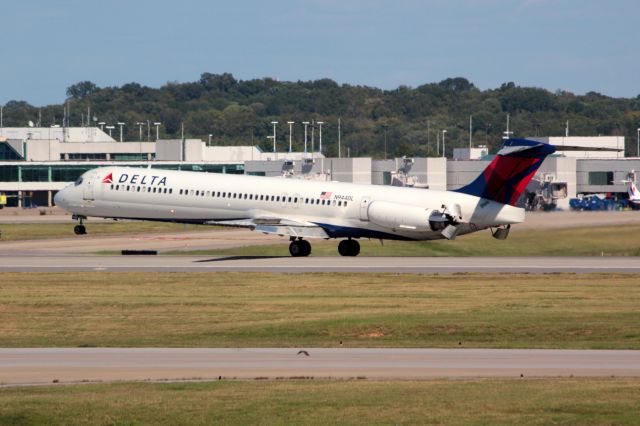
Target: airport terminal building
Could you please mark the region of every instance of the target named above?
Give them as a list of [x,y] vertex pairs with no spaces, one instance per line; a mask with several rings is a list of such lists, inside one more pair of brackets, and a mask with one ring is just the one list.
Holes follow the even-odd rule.
[[[266,153],[253,146],[210,146],[198,139],[119,142],[97,127],[52,128],[28,128],[0,128],[0,193],[7,195],[7,206],[34,207],[51,206],[56,192],[90,169],[107,165],[112,165],[220,173],[229,173],[349,182],[365,184],[407,186],[444,190],[458,188],[470,182],[488,165],[492,158],[485,148],[456,149],[452,159],[438,158],[398,158],[386,160],[374,160],[370,158],[327,158],[319,153]],[[625,138],[617,136],[601,137],[560,137],[532,138],[558,146],[566,145],[585,147],[584,151],[564,151],[546,159],[536,177],[541,181],[563,183],[566,193],[565,198],[558,200],[558,208],[568,208],[568,200],[579,194],[602,193],[626,193],[623,181],[632,170],[640,170],[640,158],[624,158]],[[602,147],[617,149],[622,151],[597,151],[593,149]]]

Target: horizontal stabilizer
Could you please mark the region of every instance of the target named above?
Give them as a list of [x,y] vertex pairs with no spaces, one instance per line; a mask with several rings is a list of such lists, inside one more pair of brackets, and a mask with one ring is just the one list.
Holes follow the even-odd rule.
[[621,152],[625,149],[617,148],[595,147],[576,146],[561,145],[553,145],[556,151],[594,151],[617,152]]

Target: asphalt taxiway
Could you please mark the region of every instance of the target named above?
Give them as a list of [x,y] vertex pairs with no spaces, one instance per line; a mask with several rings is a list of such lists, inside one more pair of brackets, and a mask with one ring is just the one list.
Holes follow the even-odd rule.
[[624,350],[577,350],[419,349],[271,348],[255,349],[119,348],[29,348],[25,349],[0,349],[0,382],[5,385],[17,385],[95,381],[140,380],[288,379],[295,378],[336,379],[356,378],[367,379],[407,379],[501,377],[640,377],[640,351]]
[[208,271],[308,273],[317,272],[375,272],[418,273],[422,274],[472,272],[501,273],[640,273],[640,261],[633,257],[364,257],[311,257],[303,258],[262,256],[223,256],[217,257],[195,256],[109,256],[84,255],[0,255],[0,271],[29,272],[76,272],[99,271],[126,272],[204,272]]

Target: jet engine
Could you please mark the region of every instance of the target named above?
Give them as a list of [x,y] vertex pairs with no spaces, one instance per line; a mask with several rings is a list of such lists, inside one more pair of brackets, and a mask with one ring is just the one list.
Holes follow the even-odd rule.
[[397,228],[417,231],[420,232],[427,232],[432,230],[429,224],[429,216],[433,211],[428,209],[400,204],[381,201],[373,201],[368,208],[368,216],[370,221],[378,225],[389,228]]
[[454,239],[457,232],[456,226],[461,218],[460,207],[456,204],[440,211],[401,204],[379,201],[373,201],[368,208],[368,217],[370,221],[378,225],[394,229],[403,229],[421,232],[440,231],[445,238],[450,239]]

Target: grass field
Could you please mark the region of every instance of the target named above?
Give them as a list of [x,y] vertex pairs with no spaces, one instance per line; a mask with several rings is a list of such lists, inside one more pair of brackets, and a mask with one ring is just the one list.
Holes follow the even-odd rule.
[[386,424],[637,424],[640,395],[640,381],[636,379],[540,379],[536,380],[487,380],[463,381],[387,382],[352,381],[340,382],[294,381],[284,382],[227,382],[155,384],[149,383],[131,383],[0,389],[0,425],[137,424],[238,424],[364,424],[369,425]]
[[[91,235],[124,235],[134,233],[144,234],[149,233],[180,232],[189,231],[210,231],[215,228],[192,225],[188,225],[158,222],[139,222],[113,221],[115,222],[97,223],[87,222],[87,227]],[[0,223],[1,238],[0,241],[8,241],[31,240],[65,238],[70,238],[75,237],[73,230],[74,224],[70,223]]]
[[[407,242],[385,241],[383,247],[378,240],[360,240],[361,248],[361,255],[370,256],[604,256],[640,256],[640,246],[636,240],[626,236],[640,234],[640,225],[625,225],[576,228],[530,230],[513,230],[507,240],[499,241],[491,237],[488,230],[460,237],[453,241],[444,240],[420,242]],[[219,255],[249,255],[288,256],[288,245],[283,238],[284,244],[252,246],[224,249],[186,252],[176,251],[170,254]],[[312,240],[312,256],[337,256],[337,240]]]
[[589,275],[555,274],[516,275],[483,274],[431,275],[365,274],[162,273],[3,273],[0,283],[0,347],[148,346],[192,347],[338,347],[342,340],[344,347],[451,347],[518,348],[613,348],[640,349],[640,279],[634,274],[593,274]]

